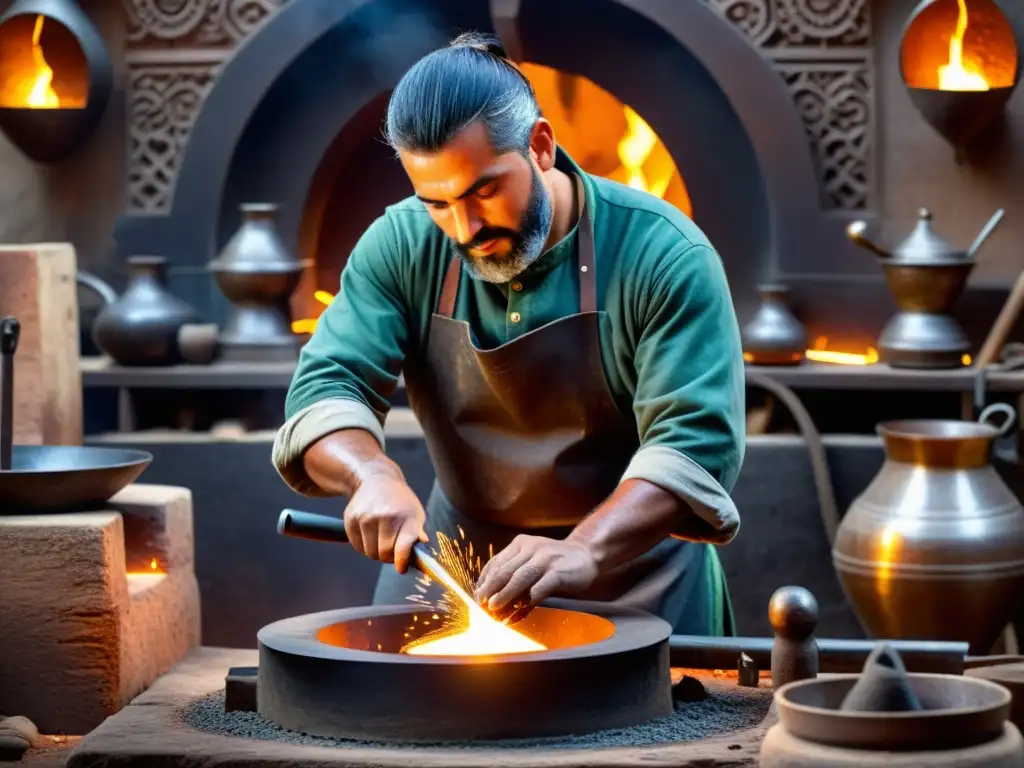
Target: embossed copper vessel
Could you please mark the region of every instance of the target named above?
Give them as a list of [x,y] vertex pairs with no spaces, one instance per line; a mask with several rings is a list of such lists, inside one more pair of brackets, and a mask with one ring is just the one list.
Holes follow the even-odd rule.
[[[1024,508],[989,463],[994,439],[1016,426],[1016,414],[1008,404],[989,405],[976,422],[949,420],[910,420],[885,422],[877,426],[885,447],[884,466],[843,517],[833,548],[833,561],[842,587],[868,633],[879,638],[968,641],[971,654],[987,654],[1005,626],[1024,589]],[[1001,427],[990,422],[998,413],[1007,417]]]

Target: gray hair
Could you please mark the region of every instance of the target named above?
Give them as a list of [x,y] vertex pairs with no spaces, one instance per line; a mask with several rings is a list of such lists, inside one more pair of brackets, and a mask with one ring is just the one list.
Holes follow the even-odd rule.
[[484,123],[493,151],[498,154],[514,151],[524,154],[528,152],[532,132],[540,113],[533,88],[523,73],[510,61],[496,38],[476,33],[464,33],[445,47],[423,57],[402,77],[391,95],[386,116],[385,137],[394,150],[438,152],[477,119]]

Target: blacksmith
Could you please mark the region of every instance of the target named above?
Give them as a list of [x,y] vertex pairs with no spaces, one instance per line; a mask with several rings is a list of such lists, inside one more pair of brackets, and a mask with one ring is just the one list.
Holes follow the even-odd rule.
[[[415,590],[408,568],[411,545],[440,531],[458,538],[460,527],[477,552],[496,551],[480,578],[476,597],[498,615],[515,618],[551,595],[636,606],[664,617],[678,633],[715,636],[734,633],[728,592],[715,547],[735,537],[740,521],[730,495],[744,455],[744,373],[737,323],[722,261],[702,231],[675,206],[639,190],[586,174],[558,145],[552,126],[541,114],[530,83],[494,41],[470,33],[422,59],[398,83],[388,105],[385,135],[397,153],[416,194],[386,209],[359,240],[343,271],[341,287],[304,349],[287,398],[287,419],[274,444],[274,464],[290,487],[309,496],[349,496],[343,519],[354,549],[384,563],[374,603],[401,603]],[[403,371],[411,406],[423,430],[437,478],[425,509],[385,450],[383,428],[392,394]],[[352,179],[352,194],[373,180]]]

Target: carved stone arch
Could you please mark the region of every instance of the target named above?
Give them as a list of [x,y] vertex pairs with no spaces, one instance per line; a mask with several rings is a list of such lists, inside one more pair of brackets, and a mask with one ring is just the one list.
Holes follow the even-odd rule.
[[[626,24],[646,23],[672,40],[673,54],[687,56],[720,85],[720,117],[732,110],[746,135],[734,144],[739,155],[747,142],[756,160],[744,170],[723,153],[723,167],[736,174],[737,197],[749,202],[740,227],[727,201],[701,215],[698,187],[689,177],[713,166],[679,136],[670,150],[692,168],[680,168],[694,192],[697,217],[742,277],[738,305],[752,299],[752,282],[765,277],[814,271],[813,254],[844,247],[841,228],[824,216],[825,211],[863,210],[870,196],[870,50],[868,46],[867,0],[717,0],[667,4],[658,0],[585,0],[627,12]],[[282,199],[250,160],[261,155],[252,117],[295,96],[281,90],[290,68],[325,36],[344,34],[334,27],[375,7],[382,12],[425,7],[414,0],[290,0],[277,10],[284,0],[207,0],[205,21],[197,21],[199,0],[127,0],[135,24],[150,25],[133,33],[129,64],[132,91],[133,179],[149,178],[157,194],[147,198],[135,185],[136,210],[118,222],[118,248],[123,253],[162,248],[180,271],[199,271],[234,226],[234,202],[260,195]],[[453,30],[441,23],[416,51],[403,45],[386,65],[364,51],[365,60],[375,62],[376,93],[355,81],[343,90],[363,93],[333,111],[335,121],[357,113],[421,53],[444,43]],[[439,19],[457,5],[458,27],[489,27],[488,0],[437,0],[430,4]],[[311,183],[316,153],[327,149],[322,135],[304,148],[305,161],[295,167],[289,157],[277,178],[291,185],[290,205],[302,184]],[[527,42],[555,65],[562,49],[543,26],[531,27],[530,16],[545,3],[534,0],[522,3]],[[662,136],[668,123],[651,114],[660,108],[642,86],[636,94],[647,107],[640,110]],[[585,61],[596,82],[614,83],[617,73]],[[681,96],[659,109],[667,115],[686,107]],[[285,221],[286,234],[295,245],[298,222]],[[581,0],[559,0],[553,10],[575,7]],[[336,131],[342,126],[327,123],[313,133]],[[840,58],[828,53],[829,47],[846,46]],[[746,41],[722,24],[720,18],[730,21]],[[300,114],[285,118],[309,128]],[[181,48],[180,34],[197,48]],[[281,159],[263,148],[263,160]],[[779,259],[767,275],[766,259]]]

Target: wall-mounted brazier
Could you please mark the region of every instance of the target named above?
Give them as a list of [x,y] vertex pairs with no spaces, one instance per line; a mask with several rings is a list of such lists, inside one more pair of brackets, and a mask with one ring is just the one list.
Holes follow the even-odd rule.
[[1021,52],[1024,47],[1024,5],[1018,0],[923,0],[911,15],[904,29],[900,55],[900,71],[914,105],[931,126],[957,149],[959,156],[991,125],[1000,117],[1021,76]]
[[90,136],[107,106],[112,85],[112,65],[102,37],[74,0],[17,0],[0,19],[0,128],[23,153],[37,162],[52,163],[69,154]]

